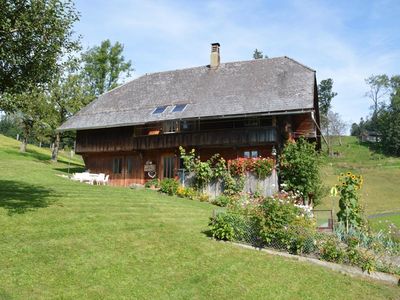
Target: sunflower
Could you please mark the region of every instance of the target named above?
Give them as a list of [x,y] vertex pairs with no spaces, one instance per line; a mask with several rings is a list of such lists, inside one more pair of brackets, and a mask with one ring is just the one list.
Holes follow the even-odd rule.
[[347,176],[351,176],[353,174],[351,172],[347,172]]

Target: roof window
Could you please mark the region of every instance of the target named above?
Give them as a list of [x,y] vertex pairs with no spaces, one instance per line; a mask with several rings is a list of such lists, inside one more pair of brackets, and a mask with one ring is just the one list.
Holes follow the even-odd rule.
[[173,108],[172,112],[181,112],[186,108],[187,104],[178,104]]
[[151,113],[154,114],[160,114],[164,112],[166,110],[167,106],[159,106]]

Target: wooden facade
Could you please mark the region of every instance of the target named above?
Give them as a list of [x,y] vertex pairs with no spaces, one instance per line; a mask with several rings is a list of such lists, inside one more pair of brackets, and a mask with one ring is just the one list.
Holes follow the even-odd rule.
[[167,177],[176,177],[179,169],[183,167],[179,157],[179,145],[188,149],[194,148],[202,160],[206,160],[216,153],[221,154],[226,160],[251,155],[266,157],[270,156],[273,147],[279,149],[285,140],[302,136],[312,139],[316,139],[316,128],[310,113],[301,114],[284,114],[276,116],[254,116],[250,117],[198,120],[178,120],[133,126],[86,130],[77,130],[76,152],[82,155],[87,169],[96,173],[105,173],[110,175],[110,184],[128,186],[133,183],[142,184],[153,177],[161,179]]

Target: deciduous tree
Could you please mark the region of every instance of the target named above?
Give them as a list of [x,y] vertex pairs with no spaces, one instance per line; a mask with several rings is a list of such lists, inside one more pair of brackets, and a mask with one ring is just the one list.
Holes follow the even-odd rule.
[[331,107],[331,103],[333,98],[337,95],[337,93],[332,91],[333,87],[333,80],[330,78],[321,81],[318,86],[318,90],[319,108],[320,115],[321,125],[325,131],[326,135],[328,139],[327,145],[328,149],[328,153],[331,153],[331,148],[329,140],[329,134],[330,136],[329,128],[329,124],[328,113]]
[[118,42],[112,45],[109,39],[102,42],[100,46],[96,46],[90,49],[83,54],[83,74],[85,81],[91,93],[95,97],[97,97],[105,92],[118,86],[122,82],[124,78],[129,77],[130,73],[133,69],[131,65],[131,61],[126,61],[123,55],[123,45]]
[[268,58],[268,56],[267,55],[263,55],[263,51],[259,50],[256,48],[253,53],[253,59],[259,59]]
[[10,107],[10,111],[14,111],[20,120],[23,133],[21,141],[21,146],[20,151],[25,153],[27,144],[34,128],[39,125],[43,127],[48,127],[49,122],[51,119],[52,109],[51,104],[48,100],[47,93],[44,89],[37,87],[29,91],[17,94],[3,94],[2,99],[3,103],[7,104],[6,107]]
[[60,144],[62,136],[61,132],[55,131],[58,127],[85,105],[91,101],[92,97],[86,91],[84,86],[83,79],[80,73],[79,64],[78,60],[72,60],[67,63],[65,63],[61,73],[57,74],[50,87],[49,100],[52,104],[53,111],[51,123],[51,126],[54,133],[54,143],[51,160],[53,161],[57,161]]
[[373,105],[372,107],[373,109],[372,121],[374,129],[376,131],[378,112],[379,106],[384,98],[390,93],[390,81],[389,77],[385,74],[379,75],[372,75],[368,78],[364,80],[369,87],[369,91],[364,95],[373,101]]
[[[73,24],[79,19],[78,14],[74,7],[72,0],[1,0],[0,5],[0,95],[6,92],[12,94],[25,92],[39,85],[49,82],[59,65],[61,57],[78,47],[78,40],[74,37]],[[0,98],[0,109],[4,109],[1,104],[3,98]]]

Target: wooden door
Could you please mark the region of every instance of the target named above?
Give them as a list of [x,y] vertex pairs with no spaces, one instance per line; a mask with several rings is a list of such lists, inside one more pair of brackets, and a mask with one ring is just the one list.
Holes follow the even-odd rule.
[[162,178],[175,178],[176,176],[176,164],[177,160],[175,155],[166,155],[162,156]]
[[135,155],[128,155],[124,157],[125,164],[124,171],[125,185],[127,186],[133,183],[142,183],[143,175],[143,169],[140,157],[138,155],[134,154]]

